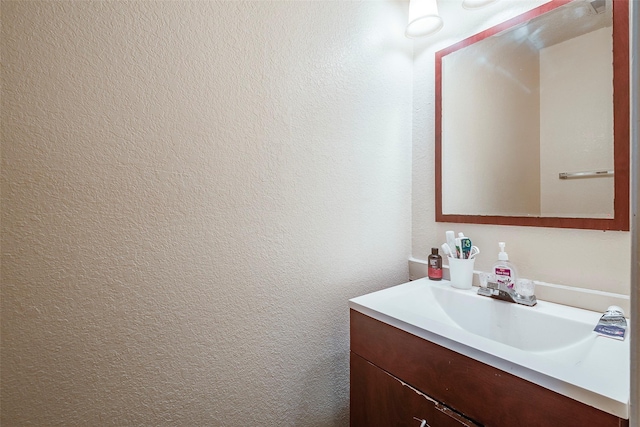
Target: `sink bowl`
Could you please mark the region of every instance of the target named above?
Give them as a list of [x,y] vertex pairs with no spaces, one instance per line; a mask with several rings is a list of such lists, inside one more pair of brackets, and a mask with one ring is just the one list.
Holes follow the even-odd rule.
[[422,298],[434,299],[440,306],[445,314],[458,326],[474,334],[523,350],[535,352],[543,352],[556,351],[583,343],[593,337],[594,319],[592,314],[576,316],[575,310],[565,310],[563,306],[555,306],[552,310],[543,302],[535,307],[529,307],[481,296],[467,292],[459,292],[452,287],[436,286],[428,286],[429,292],[422,292]]

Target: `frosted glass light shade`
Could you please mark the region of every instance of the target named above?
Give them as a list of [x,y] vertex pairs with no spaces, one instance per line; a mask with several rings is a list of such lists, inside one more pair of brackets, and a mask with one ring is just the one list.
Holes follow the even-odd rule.
[[428,36],[435,33],[441,29],[444,23],[438,13],[438,9],[436,0],[410,0],[409,9],[409,15],[408,24],[405,31],[405,36],[409,38]]
[[497,0],[463,0],[462,4],[463,8],[468,9],[476,9],[481,8],[490,4],[496,1]]

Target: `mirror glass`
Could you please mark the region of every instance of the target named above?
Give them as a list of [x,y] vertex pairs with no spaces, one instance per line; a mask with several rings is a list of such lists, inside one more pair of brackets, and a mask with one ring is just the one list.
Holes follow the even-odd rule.
[[[436,151],[437,221],[550,226],[577,228],[620,229],[628,229],[628,122],[624,130],[624,84],[626,80],[626,116],[628,120],[628,50],[620,61],[620,47],[614,52],[624,30],[620,17],[629,13],[611,0],[551,2],[439,52],[436,56]],[[626,197],[626,210],[620,199]]]

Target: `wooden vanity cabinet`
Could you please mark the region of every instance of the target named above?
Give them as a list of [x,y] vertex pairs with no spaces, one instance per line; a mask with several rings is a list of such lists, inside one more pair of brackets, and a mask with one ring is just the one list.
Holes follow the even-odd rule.
[[352,309],[350,319],[351,347],[351,392],[351,427],[419,426],[424,418],[430,427],[484,426],[489,427],[582,427],[586,426],[609,427],[628,427],[628,420],[622,419],[470,358],[379,321]]

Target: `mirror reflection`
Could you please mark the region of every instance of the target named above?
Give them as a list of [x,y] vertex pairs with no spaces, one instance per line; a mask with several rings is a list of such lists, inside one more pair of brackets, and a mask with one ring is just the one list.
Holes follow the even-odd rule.
[[441,213],[445,215],[471,215],[572,218],[614,218],[614,125],[613,6],[611,0],[577,1],[567,3],[502,31],[441,55],[441,142]]

